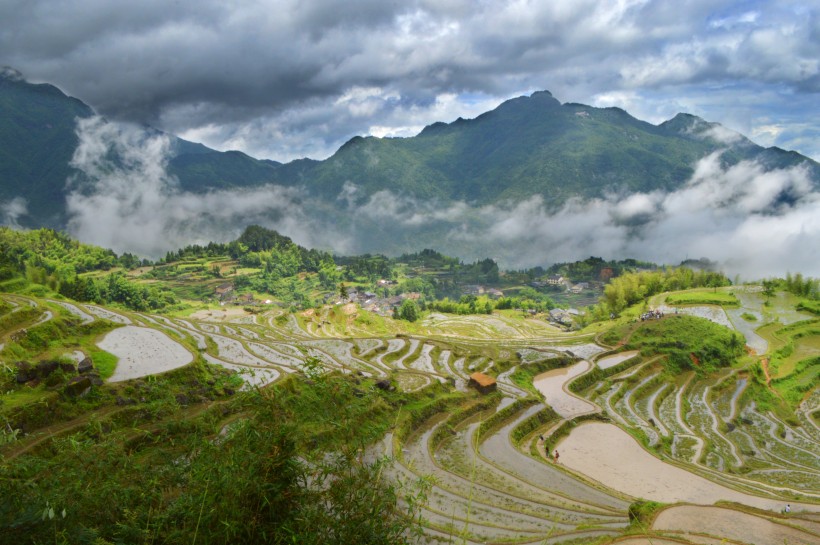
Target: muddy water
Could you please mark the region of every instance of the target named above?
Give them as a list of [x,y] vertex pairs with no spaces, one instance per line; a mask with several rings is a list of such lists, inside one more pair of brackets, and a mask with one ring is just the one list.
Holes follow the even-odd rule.
[[113,354],[119,358],[114,374],[110,377],[109,382],[122,381],[164,372],[186,365],[193,360],[193,355],[181,345],[163,333],[153,329],[129,325],[114,330],[109,333],[97,344],[100,348]]
[[[685,470],[659,460],[646,451],[628,434],[616,426],[611,424],[593,422],[580,425],[572,431],[568,437],[560,443],[561,461],[564,465],[612,488],[629,495],[668,503],[687,502],[703,505],[710,505],[720,500],[732,501],[770,511],[779,511],[785,502],[745,494],[722,486]],[[793,509],[805,509],[820,513],[820,505],[792,504]]]
[[[688,534],[697,534],[706,533],[746,543],[754,543],[758,545],[781,545],[785,543],[816,543],[820,541],[818,536],[787,526],[790,520],[784,520],[782,525],[764,518],[726,508],[695,506],[677,506],[665,510],[659,514],[652,527],[656,530],[677,531]],[[781,507],[786,503],[780,503]]]
[[568,392],[564,387],[566,383],[590,369],[590,362],[582,360],[572,366],[551,370],[534,377],[533,386],[544,396],[547,403],[563,418],[570,418],[597,410],[594,405]]
[[640,352],[636,350],[634,351],[629,351],[607,356],[596,361],[596,365],[601,369],[607,369],[615,366],[637,355]]

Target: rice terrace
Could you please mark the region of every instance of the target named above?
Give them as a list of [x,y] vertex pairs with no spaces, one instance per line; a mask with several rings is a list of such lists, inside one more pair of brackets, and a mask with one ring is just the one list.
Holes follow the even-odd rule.
[[[0,298],[0,360],[3,364],[0,524],[4,543],[230,543],[256,539],[274,525],[298,542],[355,543],[384,542],[498,544],[804,544],[820,542],[820,329],[817,305],[801,279],[661,291],[664,285],[695,283],[708,276],[683,269],[627,272],[612,280],[574,326],[548,319],[549,313],[501,304],[472,314],[436,310],[434,302],[407,320],[405,303],[390,316],[366,308],[348,292],[370,285],[358,278],[305,309],[262,301],[251,287],[227,304],[190,297],[232,283],[242,285],[239,261],[223,256],[193,258],[134,268],[116,281],[92,271],[86,281],[142,286],[143,294],[169,298],[160,312],[116,302],[92,303],[62,287],[7,272]],[[628,285],[656,287],[635,297]],[[264,539],[290,543],[279,531]]]

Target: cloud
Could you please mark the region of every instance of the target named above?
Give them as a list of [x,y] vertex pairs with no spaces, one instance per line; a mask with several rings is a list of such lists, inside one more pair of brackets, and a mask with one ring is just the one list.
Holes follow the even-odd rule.
[[312,235],[311,217],[299,202],[303,196],[299,190],[271,185],[248,190],[225,190],[196,193],[182,191],[173,177],[169,176],[166,169],[169,158],[170,142],[168,138],[132,125],[108,122],[99,116],[78,120],[77,132],[79,143],[71,163],[82,174],[70,183],[72,190],[67,197],[68,231],[79,239],[121,252],[131,252],[142,256],[161,257],[166,251],[192,244],[233,240],[248,224],[261,224],[285,233],[295,233],[295,241],[310,246],[327,247],[331,245],[344,248],[344,241],[323,237],[319,239]]
[[[441,202],[405,197],[385,189],[369,195],[348,181],[337,196],[324,200],[311,197],[301,189],[269,185],[247,190],[228,190],[194,193],[183,191],[166,171],[170,144],[167,138],[131,125],[112,123],[96,117],[78,120],[79,144],[71,164],[82,174],[72,181],[68,199],[69,231],[81,240],[154,258],[189,244],[233,240],[248,224],[260,224],[277,230],[301,244],[347,254],[391,250],[395,253],[429,247],[469,260],[492,257],[509,269],[583,259],[591,255],[617,259],[629,257],[673,265],[688,257],[706,257],[720,263],[729,274],[757,278],[799,271],[811,276],[820,276],[820,265],[812,249],[820,247],[820,195],[803,168],[768,170],[756,162],[742,161],[726,168],[719,151],[697,162],[691,179],[676,191],[614,195],[590,200],[570,199],[559,211],[549,209],[539,195],[522,200],[478,207],[462,202]],[[12,222],[26,209],[20,200],[5,204],[0,210]]]
[[7,226],[15,229],[19,229],[20,225],[18,221],[20,217],[27,214],[27,203],[25,199],[21,197],[16,197],[6,202],[0,201],[0,225]]
[[[558,212],[548,209],[539,195],[524,200],[474,208],[462,202],[444,204],[401,197],[388,191],[379,191],[349,212],[360,217],[367,217],[383,225],[398,224],[416,233],[416,248],[433,247],[466,259],[494,257],[506,268],[519,268],[582,259],[592,255],[615,259],[632,257],[660,263],[676,264],[689,257],[707,257],[721,264],[727,273],[748,278],[783,275],[790,270],[820,277],[820,263],[810,249],[820,247],[820,197],[804,168],[768,170],[758,163],[746,161],[724,168],[719,151],[699,161],[690,180],[677,191],[642,193],[588,200],[571,199]],[[355,186],[347,186],[346,191],[355,193]]]
[[[816,3],[795,1],[740,3],[730,0],[694,0],[680,5],[658,0],[543,2],[512,0],[503,2],[410,0],[406,2],[361,1],[346,4],[343,10],[328,0],[251,0],[227,3],[210,0],[193,3],[146,0],[136,5],[116,5],[96,0],[34,1],[0,3],[2,62],[18,68],[33,80],[53,82],[110,118],[150,124],[222,150],[236,147],[254,156],[284,160],[305,156],[325,158],[354,134],[406,135],[433,122],[474,116],[505,99],[546,88],[565,101],[591,103],[598,96],[627,97],[630,103],[612,102],[656,123],[682,109],[745,131],[752,120],[769,117],[768,125],[785,124],[784,138],[806,153],[820,155],[811,138],[790,138],[792,124],[816,115],[820,82],[818,15]],[[803,105],[803,118],[792,119],[790,112],[795,102]]]

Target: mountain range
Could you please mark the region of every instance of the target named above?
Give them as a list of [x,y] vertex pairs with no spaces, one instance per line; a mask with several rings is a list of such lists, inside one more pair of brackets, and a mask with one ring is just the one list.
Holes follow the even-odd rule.
[[[301,159],[287,163],[256,159],[238,151],[222,152],[144,127],[145,134],[168,137],[167,175],[176,182],[175,191],[198,196],[219,191],[246,191],[273,185],[296,191],[304,203],[309,201],[326,228],[336,226],[363,243],[348,245],[342,249],[393,252],[418,249],[422,246],[450,249],[455,254],[493,255],[499,250],[454,235],[454,224],[440,221],[454,205],[471,210],[466,216],[476,216],[489,207],[506,207],[535,198],[546,211],[558,212],[570,202],[678,191],[693,178],[698,162],[718,152],[720,168],[728,169],[745,161],[754,163],[763,172],[801,167],[814,192],[820,187],[820,164],[807,157],[774,147],[764,148],[720,125],[683,112],[657,126],[640,120],[620,108],[599,108],[573,103],[562,104],[546,90],[506,101],[493,110],[474,118],[429,125],[413,138],[353,137],[326,160]],[[51,85],[30,83],[8,68],[0,76],[0,204],[17,200],[26,204],[25,213],[13,218],[21,226],[66,229],[72,218],[65,201],[70,192],[93,193],[95,187],[73,160],[79,144],[78,120],[96,116],[92,108]],[[404,207],[423,207],[428,216],[384,226],[384,219],[393,209],[363,218],[361,212],[385,202],[379,196],[402,201]],[[784,190],[768,204],[773,210],[795,198]],[[108,157],[114,165],[127,162],[116,157]],[[298,233],[285,233],[300,241]]]

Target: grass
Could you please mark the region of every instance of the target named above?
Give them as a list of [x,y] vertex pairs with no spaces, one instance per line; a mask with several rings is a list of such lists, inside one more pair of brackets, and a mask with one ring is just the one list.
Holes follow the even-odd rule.
[[115,371],[118,360],[116,356],[100,349],[92,350],[90,356],[102,379],[105,380],[111,377]]
[[46,389],[42,384],[34,388],[28,387],[24,387],[16,390],[5,392],[0,397],[0,412],[5,413],[10,410],[13,410],[27,405],[39,403],[46,403],[57,394]]
[[671,294],[666,297],[666,303],[673,305],[686,305],[709,304],[725,306],[740,306],[740,301],[730,292],[698,290],[694,291],[688,291]]
[[682,315],[677,315],[658,320],[653,320],[642,323],[635,329],[628,341],[627,349],[639,349],[644,357],[662,354],[667,356],[664,363],[668,371],[675,373],[691,369],[701,374],[732,365],[742,356],[745,342],[741,335],[725,327],[713,323],[705,319]]

